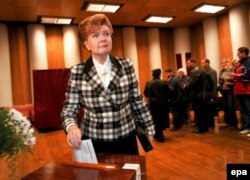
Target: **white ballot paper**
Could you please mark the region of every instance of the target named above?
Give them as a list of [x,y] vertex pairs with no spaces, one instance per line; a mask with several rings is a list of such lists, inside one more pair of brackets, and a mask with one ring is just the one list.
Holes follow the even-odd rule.
[[136,180],[141,180],[141,174],[142,176],[140,168],[140,164],[129,163],[125,163],[123,167],[121,168],[124,169],[132,169],[136,171]]
[[74,152],[77,163],[78,162],[91,163],[95,164],[99,163],[97,161],[96,155],[91,139],[86,139],[88,140],[82,140],[82,141],[81,145],[79,149],[74,149]]

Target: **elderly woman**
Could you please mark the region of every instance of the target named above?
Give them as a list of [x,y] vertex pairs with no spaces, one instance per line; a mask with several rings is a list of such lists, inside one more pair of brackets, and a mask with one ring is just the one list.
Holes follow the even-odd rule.
[[188,124],[190,123],[189,116],[189,111],[190,99],[186,87],[189,81],[189,77],[186,74],[184,69],[183,68],[179,68],[177,71],[177,78],[179,81],[182,91],[182,96],[180,105],[181,107],[181,117],[183,121],[184,124]]
[[[154,135],[154,125],[150,114],[146,106],[138,92],[138,85],[133,67],[131,61],[127,59],[120,59],[110,55],[112,47],[112,40],[111,36],[113,32],[112,25],[106,16],[102,14],[97,14],[84,19],[79,25],[79,37],[80,41],[85,48],[91,52],[91,56],[86,61],[72,67],[65,96],[66,96],[61,115],[62,124],[67,134],[67,141],[70,147],[75,148],[79,148],[82,140],[87,139],[91,139],[95,150],[98,153],[136,154],[138,154],[138,149],[135,131],[135,120],[144,125],[149,135]],[[78,110],[81,105],[84,110],[84,115],[80,126],[77,124]]]

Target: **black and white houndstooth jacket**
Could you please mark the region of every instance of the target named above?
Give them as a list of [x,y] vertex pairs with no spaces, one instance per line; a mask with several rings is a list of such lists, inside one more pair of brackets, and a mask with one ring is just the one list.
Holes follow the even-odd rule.
[[84,114],[81,126],[82,135],[88,136],[93,139],[108,141],[116,140],[120,137],[125,137],[135,129],[135,120],[143,123],[150,134],[154,134],[154,125],[150,114],[141,97],[138,92],[138,82],[137,82],[133,66],[130,60],[126,59],[119,59],[110,55],[111,65],[111,79],[107,89],[105,89],[100,79],[94,66],[91,56],[87,61],[72,67],[65,96],[66,96],[61,116],[62,124],[65,129],[72,123],[77,124],[78,110],[81,104],[84,110]]

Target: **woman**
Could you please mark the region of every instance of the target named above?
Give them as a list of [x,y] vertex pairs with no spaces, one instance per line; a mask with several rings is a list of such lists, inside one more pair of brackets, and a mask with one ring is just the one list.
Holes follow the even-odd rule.
[[179,81],[181,87],[182,93],[181,104],[180,102],[181,109],[180,107],[181,112],[180,114],[182,118],[184,124],[188,124],[190,123],[189,120],[189,107],[190,101],[188,93],[186,87],[189,81],[189,77],[185,74],[185,70],[183,68],[179,68],[177,71],[177,78]]
[[[102,14],[98,14],[85,18],[79,25],[79,38],[82,45],[91,52],[91,57],[83,63],[76,65],[72,67],[69,81],[65,96],[66,96],[63,109],[61,115],[62,123],[64,128],[67,133],[67,141],[70,147],[78,149],[81,143],[81,139],[91,139],[93,143],[96,153],[102,153],[133,154],[138,154],[138,149],[135,132],[135,120],[141,122],[146,128],[150,136],[154,134],[154,125],[150,114],[146,106],[138,92],[138,84],[136,80],[135,73],[131,62],[127,59],[119,59],[109,54],[112,48],[112,41],[111,36],[113,32],[112,25],[106,16]],[[77,120],[78,112],[80,105],[84,108],[84,116],[80,128],[78,127]]]
[[224,108],[224,120],[229,129],[233,129],[237,128],[237,118],[235,108],[235,98],[233,93],[234,85],[234,81],[231,75],[231,74],[235,72],[235,68],[230,66],[229,59],[224,59],[226,58],[222,59],[222,68],[220,72],[219,79],[219,83],[222,95],[223,102]]

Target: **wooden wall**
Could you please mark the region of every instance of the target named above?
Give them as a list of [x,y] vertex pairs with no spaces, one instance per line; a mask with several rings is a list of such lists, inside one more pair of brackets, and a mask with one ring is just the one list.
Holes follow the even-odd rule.
[[[31,90],[29,59],[28,54],[29,51],[27,43],[27,25],[8,25],[10,52],[12,80],[13,94],[13,105],[32,103]],[[50,69],[65,68],[64,60],[63,37],[62,26],[54,26],[45,26],[46,40],[47,51],[48,67]],[[149,48],[147,34],[147,28],[137,27],[135,29],[136,37],[138,60],[140,91],[143,92],[146,81],[150,80],[151,76],[149,58]],[[162,28],[159,29],[162,67],[162,69],[171,68],[176,72],[176,64],[173,40],[173,29],[166,29]],[[218,16],[219,42],[220,52],[221,58],[225,57],[232,58],[232,46],[231,44],[229,22],[228,14]],[[198,66],[200,59],[205,57],[205,49],[202,23],[201,23],[191,27],[191,42],[192,56],[197,60]],[[112,54],[115,56],[124,57],[124,53],[122,31],[122,27],[114,27],[113,40],[113,47]],[[82,45],[80,49],[81,53],[81,60],[84,61],[89,57],[90,54]]]
[[[164,70],[168,68],[170,68],[176,71],[176,66],[175,57],[174,48],[173,31],[171,30],[162,29],[161,31],[160,29],[160,41],[161,53],[162,65],[162,69]],[[164,73],[162,73],[164,79],[166,78]]]
[[201,24],[199,24],[192,27],[191,28],[191,40],[192,38],[191,44],[192,54],[192,58],[196,59],[197,65],[200,65],[200,60],[206,57],[205,52],[205,47],[203,31],[203,25]]
[[147,30],[142,28],[138,28],[140,29],[136,29],[136,40],[137,48],[138,60],[139,78],[138,76],[140,83],[140,92],[144,93],[143,92],[145,87],[146,82],[151,79],[150,65],[149,60],[148,42],[147,37]]
[[114,31],[112,37],[112,50],[111,54],[118,57],[124,57],[123,44],[122,33],[122,29],[120,28],[115,28],[113,29]]
[[48,69],[57,69],[64,68],[65,66],[64,61],[64,57],[63,38],[63,34],[61,26],[48,26],[50,27],[46,27],[45,32],[46,30],[46,41],[47,51],[48,65]]
[[217,18],[218,26],[218,32],[220,52],[220,59],[226,58],[230,59],[234,59],[233,54],[230,32],[229,22],[229,18],[228,14],[223,14],[225,15],[222,15]]
[[31,103],[32,99],[31,94],[31,88],[29,63],[28,52],[27,35],[26,37],[27,31],[25,26],[14,26],[14,25],[8,27],[9,40],[10,52],[11,75],[12,80],[12,84],[13,104],[16,105],[30,103]]

